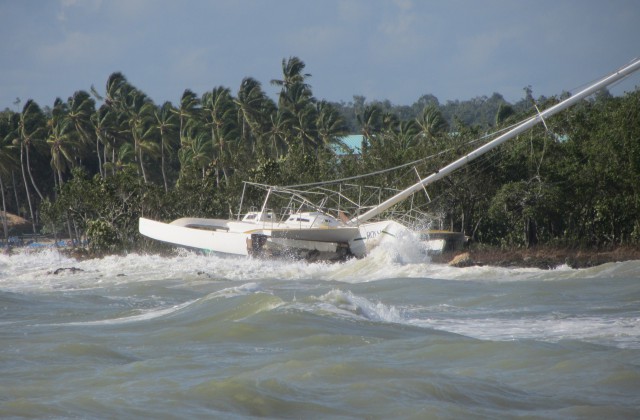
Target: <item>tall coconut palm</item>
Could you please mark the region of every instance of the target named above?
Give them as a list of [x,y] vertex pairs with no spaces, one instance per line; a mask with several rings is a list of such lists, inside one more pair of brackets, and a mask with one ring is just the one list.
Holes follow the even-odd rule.
[[106,88],[105,104],[116,111],[123,112],[126,110],[127,99],[133,87],[128,82],[125,76],[119,72],[115,72],[110,75],[107,81]]
[[[118,72],[114,72],[109,77],[106,84],[105,105],[112,113],[112,120],[109,121],[113,128],[112,132],[116,136],[112,139],[113,147],[111,148],[113,157],[125,142],[133,142],[136,159],[138,163],[138,149],[139,139],[134,136],[134,131],[140,132],[145,128],[137,123],[138,114],[145,101],[144,94],[133,87],[122,73]],[[139,166],[138,173],[143,172]],[[108,165],[113,168],[115,165]]]
[[294,135],[293,138],[298,142],[304,153],[307,147],[317,147],[318,142],[315,124],[316,120],[316,111],[310,85],[305,82],[311,75],[307,73],[303,73],[305,67],[305,63],[297,57],[291,57],[287,60],[283,59],[282,64],[283,80],[271,80],[272,85],[281,86],[278,105],[280,109],[285,108],[292,114],[291,127]]
[[423,137],[429,140],[433,140],[436,136],[446,130],[446,122],[441,112],[437,106],[433,104],[430,104],[425,107],[420,115],[415,119],[418,125]]
[[36,102],[32,100],[28,100],[25,104],[21,112],[18,116],[17,127],[12,136],[14,144],[19,145],[20,151],[20,162],[22,175],[34,233],[36,233],[36,224],[27,175],[28,174],[31,181],[31,184],[42,200],[43,196],[36,184],[31,171],[30,154],[30,150],[36,146],[41,141],[45,131],[44,115]]
[[32,100],[28,100],[23,109],[19,119],[18,138],[21,148],[21,162],[23,161],[22,157],[25,156],[25,164],[23,165],[23,177],[25,167],[34,189],[42,200],[43,196],[36,184],[31,170],[30,155],[30,150],[36,147],[42,142],[45,132],[44,115],[36,102]]
[[99,170],[101,176],[103,175],[102,170],[102,161],[100,151],[100,141],[95,135],[92,125],[91,117],[95,112],[95,100],[85,91],[77,91],[67,100],[68,110],[67,118],[71,121],[72,126],[75,130],[80,140],[87,146],[93,144],[95,136],[95,144]]
[[50,147],[51,153],[51,165],[57,175],[59,185],[62,186],[63,182],[62,174],[74,163],[76,156],[76,151],[80,142],[79,138],[73,129],[73,122],[69,117],[56,118],[52,123],[47,141],[47,143]]
[[382,117],[382,111],[380,107],[376,105],[366,105],[363,109],[361,114],[357,114],[357,120],[361,130],[364,140],[370,145],[373,139],[382,129],[383,124]]
[[148,130],[153,118],[153,111],[155,107],[149,98],[142,92],[136,89],[131,89],[126,99],[126,115],[128,128],[134,143],[135,158],[138,163],[140,172],[146,184],[148,181],[143,158],[144,150],[149,150],[150,142],[143,145],[143,141],[148,141],[145,135],[149,133]]
[[105,168],[105,172],[109,171],[114,174],[117,172],[122,171],[128,168],[139,168],[135,161],[135,154],[132,143],[124,143],[118,147],[113,154],[113,160],[110,162],[105,162],[104,166]]
[[[57,174],[57,183],[61,188],[64,182],[62,175],[69,168],[73,166],[78,156],[78,151],[81,147],[82,141],[78,132],[74,131],[74,126],[73,122],[69,117],[68,110],[65,104],[60,101],[55,102],[51,118],[48,121],[49,132],[46,141],[50,147],[51,157],[51,166],[54,172],[54,180]],[[69,237],[73,238],[71,223],[67,213],[66,220]]]
[[344,146],[341,140],[348,132],[345,122],[336,108],[326,101],[321,101],[317,103],[316,111],[317,119],[316,124],[318,136],[323,146],[324,147],[330,149],[334,144]]
[[152,127],[154,129],[158,132],[161,142],[160,148],[161,158],[161,170],[164,184],[165,192],[168,192],[168,186],[165,168],[165,151],[172,151],[172,145],[169,136],[176,131],[176,115],[175,110],[170,102],[165,102],[160,108],[154,110],[154,121]]
[[3,121],[3,125],[7,130],[0,130],[0,191],[2,199],[2,215],[4,238],[5,244],[8,248],[8,234],[7,213],[7,209],[5,196],[4,177],[8,176],[17,165],[17,158],[16,147],[11,140],[11,137],[6,135],[10,130],[10,126],[9,121]]
[[198,132],[194,132],[192,137],[190,133],[186,135],[184,145],[179,149],[178,156],[181,166],[181,177],[186,176],[196,170],[200,172],[202,178],[204,181],[206,167],[212,160],[211,156],[213,152],[210,140],[205,132],[201,131]]
[[197,118],[199,112],[200,100],[194,92],[188,89],[183,92],[180,102],[179,108],[173,111],[179,116],[179,130],[180,144],[182,144],[185,138],[188,122]]
[[247,76],[242,82],[235,101],[238,107],[239,119],[239,124],[241,128],[241,140],[246,147],[250,144],[252,154],[255,154],[256,148],[260,149],[260,153],[263,157],[266,154],[264,142],[265,133],[268,128],[269,116],[277,110],[273,101],[263,92],[260,82]]
[[236,120],[237,110],[229,89],[222,87],[218,87],[209,92],[204,93],[202,98],[203,114],[205,125],[210,130],[210,139],[216,151],[214,158],[217,162],[216,167],[216,180],[219,184],[219,176],[218,171],[221,169],[226,182],[228,183],[228,177],[227,168],[230,158],[230,154],[232,146],[231,142],[236,139],[237,129]]
[[306,66],[304,62],[295,56],[288,59],[282,59],[282,64],[283,80],[272,79],[270,84],[281,87],[280,101],[279,106],[286,106],[286,94],[294,85],[300,85],[307,90],[310,86],[304,81],[312,75],[307,73],[302,73]]
[[290,141],[291,125],[292,114],[287,110],[283,108],[279,108],[275,113],[271,114],[270,119],[269,128],[266,134],[272,154],[278,159],[285,154]]
[[[110,151],[111,157],[111,161],[115,162],[116,146],[116,122],[115,113],[108,105],[104,104],[90,116],[91,122],[96,140],[97,148],[97,152],[99,156],[99,171],[102,177],[106,179],[107,173],[106,165],[108,161]],[[102,144],[102,150],[100,150],[100,144]]]

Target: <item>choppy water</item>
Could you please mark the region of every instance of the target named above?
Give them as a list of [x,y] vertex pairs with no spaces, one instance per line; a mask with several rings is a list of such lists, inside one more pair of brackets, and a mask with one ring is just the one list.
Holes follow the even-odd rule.
[[[134,255],[77,262],[52,251],[0,257],[0,417],[59,418],[414,418],[640,418],[640,261],[619,263],[581,270],[562,268],[550,271],[477,267],[462,269],[433,264],[420,254],[403,251],[403,259],[381,249],[365,259],[330,265],[203,256],[189,253],[173,258]],[[84,271],[55,273],[56,268],[75,267]]]

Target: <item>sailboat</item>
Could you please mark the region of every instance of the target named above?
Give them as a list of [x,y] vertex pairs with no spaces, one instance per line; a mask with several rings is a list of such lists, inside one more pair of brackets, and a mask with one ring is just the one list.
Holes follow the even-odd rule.
[[[241,204],[247,188],[256,188],[267,192],[261,209],[250,208],[244,215],[240,210],[236,219],[182,218],[166,223],[140,218],[139,223],[139,232],[150,238],[189,248],[225,254],[245,256],[284,256],[309,260],[341,260],[351,257],[363,257],[387,235],[394,236],[407,229],[404,224],[394,220],[386,220],[363,223],[351,223],[346,216],[347,206],[329,206],[328,191],[322,194],[324,198],[317,205],[297,188],[265,185],[245,181]],[[275,210],[271,203],[287,203],[279,210]],[[345,195],[340,195],[340,199],[345,199]]]
[[[539,123],[544,123],[545,119],[575,104],[596,92],[626,77],[640,69],[640,59],[636,59],[570,97],[520,123],[508,131],[417,182],[409,187],[396,193],[386,200],[372,206],[361,206],[339,193],[338,205],[329,205],[326,193],[320,203],[315,204],[295,187],[279,187],[246,182],[245,186],[259,187],[267,191],[261,209],[251,209],[244,214],[239,211],[235,219],[183,218],[166,223],[143,218],[139,218],[139,232],[146,237],[187,248],[241,256],[286,256],[309,259],[340,260],[351,257],[362,258],[388,237],[393,237],[408,230],[407,225],[390,218],[374,221],[374,219],[426,187]],[[283,202],[283,196],[289,196],[289,202],[277,212],[270,204],[272,199],[278,197],[276,201]],[[342,204],[348,202],[356,206],[350,213],[344,212]],[[244,191],[240,206],[244,199]]]

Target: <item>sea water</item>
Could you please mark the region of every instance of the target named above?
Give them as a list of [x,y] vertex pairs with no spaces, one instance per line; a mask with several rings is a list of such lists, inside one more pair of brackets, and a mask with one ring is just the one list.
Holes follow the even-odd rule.
[[395,243],[362,259],[333,264],[218,257],[185,252],[173,257],[137,254],[76,261],[53,250],[0,255],[0,418],[305,418],[377,419],[482,418],[640,418],[640,261],[630,261],[577,270],[563,267],[553,270],[483,267],[457,268],[433,263],[412,244]]

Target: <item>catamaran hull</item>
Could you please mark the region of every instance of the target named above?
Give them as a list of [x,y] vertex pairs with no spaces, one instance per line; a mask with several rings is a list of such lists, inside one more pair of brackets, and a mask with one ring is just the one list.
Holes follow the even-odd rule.
[[[139,232],[146,237],[178,246],[211,252],[242,256],[281,256],[304,259],[341,260],[353,256],[348,243],[360,234],[358,228],[320,229],[305,229],[261,228],[257,226],[215,219],[179,219],[169,224],[143,218],[139,219]],[[229,230],[233,228],[251,228],[240,232]],[[361,257],[363,253],[355,255]]]
[[146,237],[180,246],[208,251],[237,255],[249,255],[248,243],[251,239],[251,234],[235,232],[206,230],[164,223],[144,218],[140,218],[139,223],[139,232]]
[[[219,219],[201,219],[189,218],[179,219],[169,224],[143,218],[139,219],[139,232],[146,237],[178,246],[219,253],[243,256],[284,256],[303,259],[342,260],[351,257],[362,258],[384,239],[396,236],[398,231],[405,228],[398,223],[389,221],[369,223],[356,227],[324,228],[260,228],[256,225],[239,222],[231,222]],[[236,231],[231,229],[247,229],[242,231]]]

